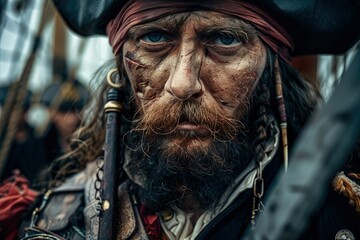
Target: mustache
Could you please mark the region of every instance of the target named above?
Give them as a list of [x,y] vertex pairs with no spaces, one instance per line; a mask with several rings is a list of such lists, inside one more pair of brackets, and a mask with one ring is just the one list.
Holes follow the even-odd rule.
[[234,139],[240,130],[244,128],[244,124],[239,120],[231,116],[222,108],[218,106],[211,107],[205,104],[204,101],[190,100],[187,101],[171,100],[167,102],[154,102],[148,107],[146,111],[134,121],[135,125],[133,131],[141,132],[146,136],[151,137],[155,137],[159,135],[168,135],[174,132],[179,124],[187,123],[204,127],[209,131],[214,138],[225,140],[230,140]]

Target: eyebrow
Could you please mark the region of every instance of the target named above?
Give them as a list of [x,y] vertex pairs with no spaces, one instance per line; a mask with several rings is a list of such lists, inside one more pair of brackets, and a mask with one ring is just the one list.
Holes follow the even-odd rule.
[[[210,33],[217,32],[221,31],[224,32],[228,31],[229,33],[233,33],[241,35],[246,35],[251,34],[256,35],[257,33],[255,28],[244,20],[240,19],[236,17],[228,16],[224,16],[223,19],[225,20],[213,19],[208,19],[212,21],[212,25],[199,30],[201,32],[205,34]],[[226,21],[226,25],[225,26],[224,21]]]
[[[197,17],[204,17],[212,23],[207,25],[197,30],[199,34],[205,37],[213,34],[217,32],[229,32],[230,34],[234,34],[238,36],[246,36],[247,40],[253,36],[257,35],[256,29],[250,24],[245,21],[233,16],[223,15],[222,20],[215,18],[208,17],[202,13]],[[166,16],[154,21],[145,23],[131,28],[127,34],[133,36],[140,32],[145,32],[147,31],[158,30],[170,33],[178,33],[184,22],[192,14],[198,15],[196,12],[186,12],[181,15],[176,17],[172,15]],[[226,20],[226,26],[224,23]]]
[[214,26],[216,27],[211,27],[207,28],[202,31],[198,31],[200,36],[203,38],[209,38],[215,35],[220,33],[225,35],[229,35],[236,36],[240,38],[245,38],[243,39],[247,41],[251,38],[252,34],[256,34],[252,31],[250,32],[241,28],[223,27],[218,27]]
[[137,26],[135,26],[129,29],[128,34],[132,35],[137,33],[135,32],[141,32],[151,30],[162,30],[168,32],[179,32],[180,29],[184,22],[190,14],[190,13],[183,16],[177,17],[175,18],[171,15],[166,16],[160,19],[142,24]]

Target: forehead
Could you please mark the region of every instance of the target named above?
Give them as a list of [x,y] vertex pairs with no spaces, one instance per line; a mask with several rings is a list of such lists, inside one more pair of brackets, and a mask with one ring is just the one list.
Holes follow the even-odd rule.
[[140,25],[135,26],[131,28],[128,33],[130,36],[136,32],[143,29],[152,28],[163,29],[169,31],[178,31],[185,25],[189,23],[198,31],[204,31],[216,29],[239,29],[255,34],[256,32],[254,28],[249,24],[242,20],[237,17],[213,11],[192,11],[190,12],[176,13],[161,17]]

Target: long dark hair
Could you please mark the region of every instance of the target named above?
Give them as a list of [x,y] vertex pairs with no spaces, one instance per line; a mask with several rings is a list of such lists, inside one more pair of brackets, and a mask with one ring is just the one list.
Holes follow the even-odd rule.
[[[316,108],[321,104],[322,100],[320,92],[316,87],[311,85],[301,74],[290,65],[279,58],[279,63],[283,86],[282,85],[286,110],[288,129],[288,138],[290,149],[299,132]],[[274,63],[277,56],[268,48],[268,54],[267,66],[250,100],[250,103],[252,108],[249,113],[250,122],[253,123],[250,127],[253,135],[253,145],[255,149],[257,161],[263,158],[264,152],[263,146],[267,145],[262,143],[273,136],[275,133],[269,124],[269,120],[273,115],[280,124],[280,115],[278,112],[278,104],[276,96],[274,73]]]

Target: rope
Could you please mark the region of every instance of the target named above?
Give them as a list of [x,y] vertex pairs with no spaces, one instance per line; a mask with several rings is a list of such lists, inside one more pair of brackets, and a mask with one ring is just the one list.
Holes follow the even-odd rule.
[[5,169],[6,163],[6,159],[8,155],[10,148],[18,128],[19,121],[21,117],[23,109],[23,104],[25,100],[27,92],[27,85],[30,75],[36,56],[37,50],[39,49],[41,37],[41,34],[46,24],[48,23],[52,16],[53,10],[49,5],[50,1],[45,1],[43,10],[42,19],[41,17],[39,28],[35,37],[31,53],[26,62],[23,70],[19,80],[15,81],[13,85],[9,90],[8,96],[6,101],[4,105],[4,114],[2,114],[0,121],[0,131],[1,135],[0,144],[0,178],[1,180]]

